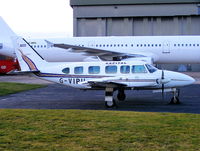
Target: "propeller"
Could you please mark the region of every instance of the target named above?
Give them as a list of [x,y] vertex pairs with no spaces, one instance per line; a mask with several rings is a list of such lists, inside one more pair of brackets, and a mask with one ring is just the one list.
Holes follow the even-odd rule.
[[164,100],[164,84],[163,80],[165,79],[164,74],[164,70],[162,70],[161,80],[162,86],[162,100]]

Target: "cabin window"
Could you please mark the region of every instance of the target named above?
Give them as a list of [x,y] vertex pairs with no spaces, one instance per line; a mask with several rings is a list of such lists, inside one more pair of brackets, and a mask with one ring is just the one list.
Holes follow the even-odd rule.
[[145,65],[136,65],[132,66],[132,73],[146,73],[147,72],[145,67],[143,66]]
[[90,66],[88,69],[89,74],[99,74],[100,72],[100,67],[98,66]]
[[75,67],[74,69],[74,73],[77,74],[82,74],[83,72],[83,67],[81,66],[79,67]]
[[105,72],[109,74],[117,73],[117,66],[106,66],[105,68]]
[[63,73],[68,74],[70,73],[70,68],[64,68],[62,71]]
[[120,68],[120,72],[124,74],[126,74],[130,73],[130,66],[121,66]]

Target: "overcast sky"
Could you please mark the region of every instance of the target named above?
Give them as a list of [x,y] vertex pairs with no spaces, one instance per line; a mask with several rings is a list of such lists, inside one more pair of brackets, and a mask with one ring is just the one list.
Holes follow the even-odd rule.
[[47,33],[52,33],[49,35],[56,33],[58,33],[58,35],[65,35],[72,36],[73,29],[72,17],[73,19],[72,9],[69,4],[69,0],[0,0],[0,14],[7,23],[13,30],[14,32],[27,35],[36,35],[32,33],[35,33],[40,35],[44,33],[48,35]]

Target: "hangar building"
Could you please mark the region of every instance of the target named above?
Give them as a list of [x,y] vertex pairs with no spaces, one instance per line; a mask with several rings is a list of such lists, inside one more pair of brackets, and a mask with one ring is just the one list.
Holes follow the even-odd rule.
[[200,35],[200,0],[70,0],[70,4],[73,9],[73,35],[76,36],[137,36],[160,35]]

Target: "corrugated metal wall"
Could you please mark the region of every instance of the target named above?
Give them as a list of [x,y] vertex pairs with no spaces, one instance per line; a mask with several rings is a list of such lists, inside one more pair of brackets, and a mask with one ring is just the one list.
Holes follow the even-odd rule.
[[[78,3],[76,1],[76,5],[73,5],[74,19],[74,36],[138,36],[161,35],[200,35],[200,1],[193,1],[185,3],[181,3],[180,4],[181,0],[177,3],[163,3],[164,0],[162,0],[162,3],[150,4],[143,4],[117,5],[105,3],[107,4],[105,5],[94,4],[90,5],[77,5]],[[174,70],[178,70],[178,65],[166,65],[167,69]],[[197,66],[192,65],[192,71],[200,71],[200,65],[195,65]],[[191,65],[187,65],[190,69]]]

